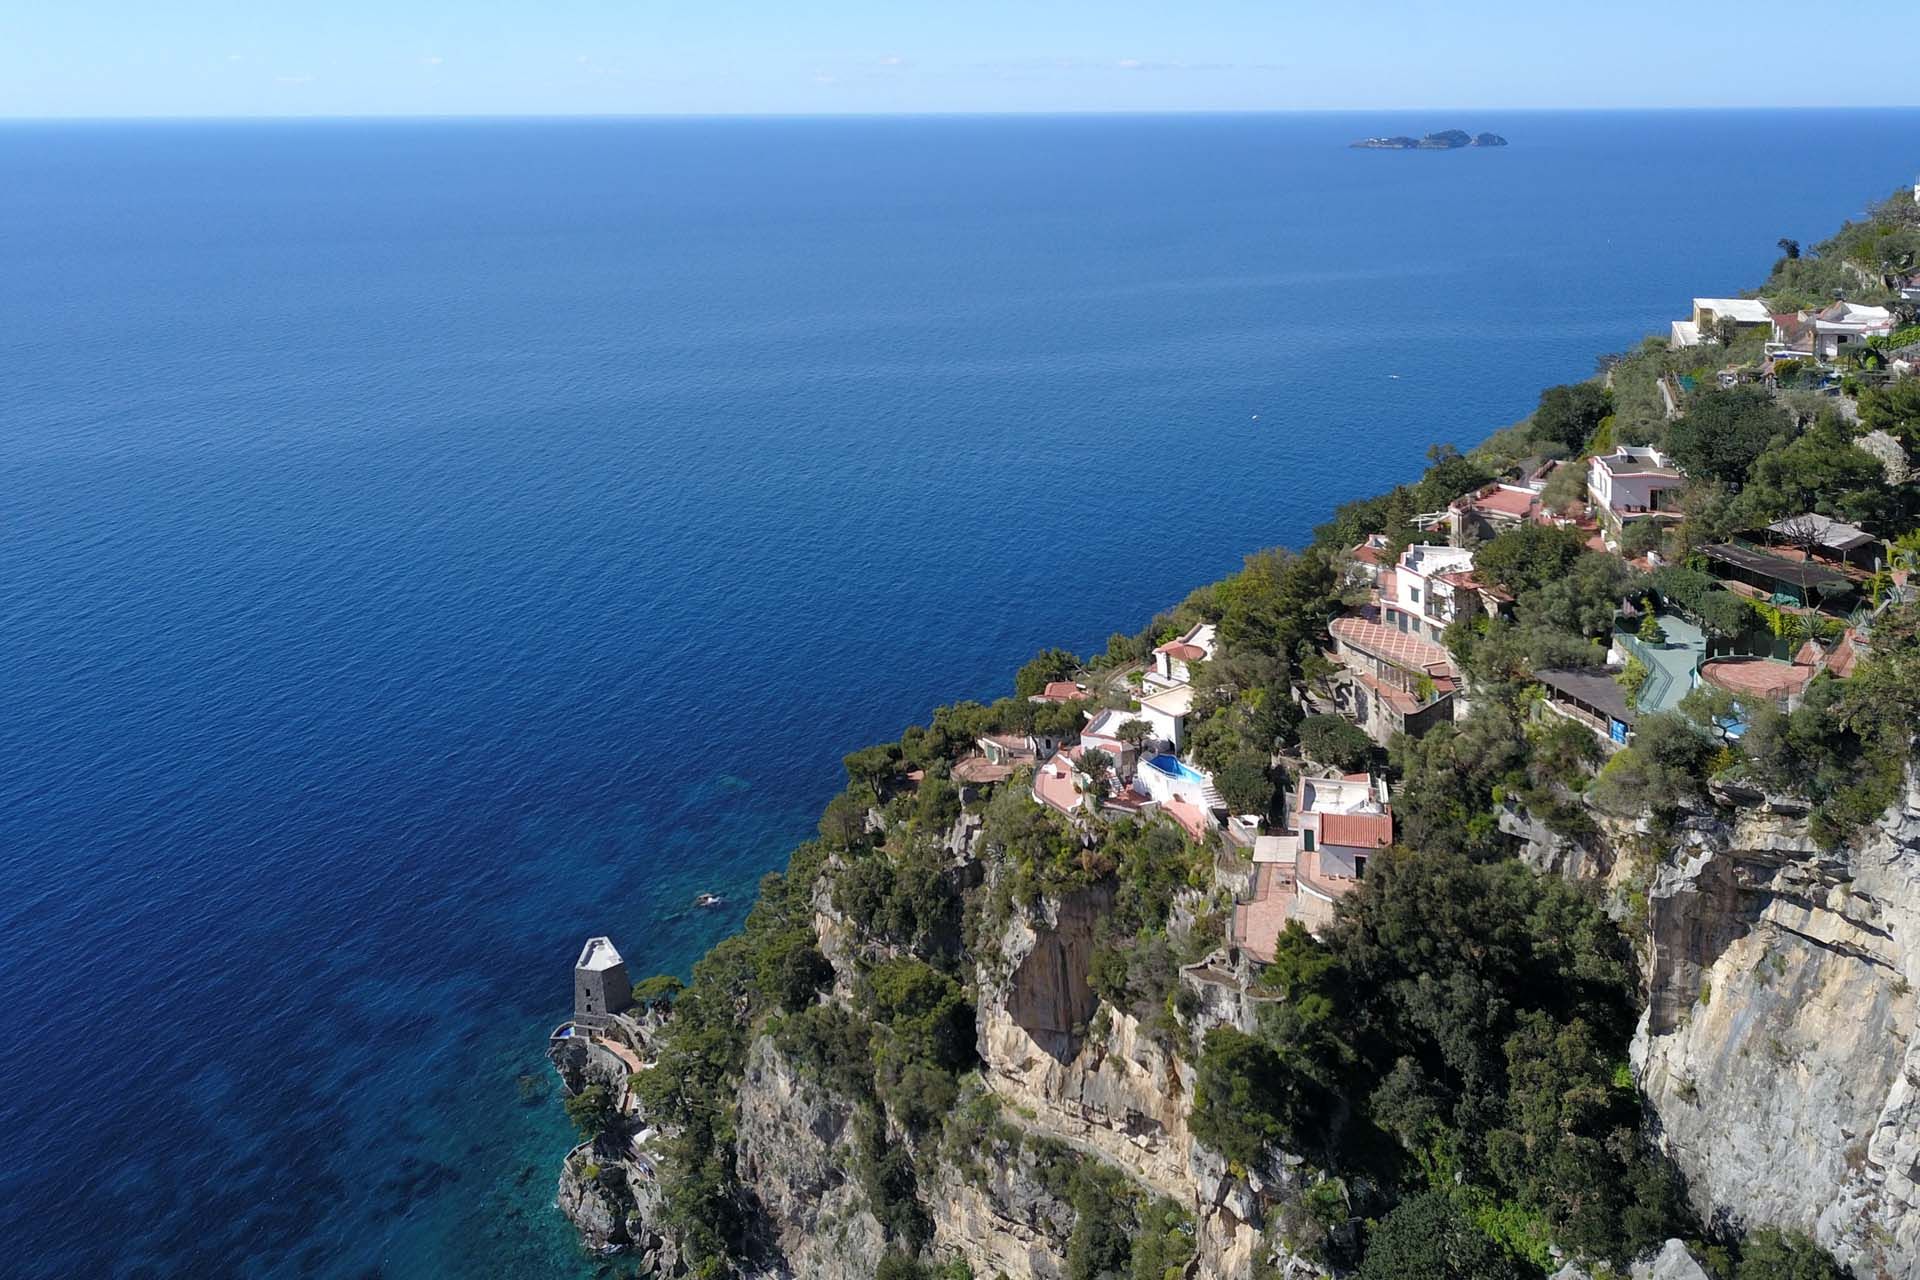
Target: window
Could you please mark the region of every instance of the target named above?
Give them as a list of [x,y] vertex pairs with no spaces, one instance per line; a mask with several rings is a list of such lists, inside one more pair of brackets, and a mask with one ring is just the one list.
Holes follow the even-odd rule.
[[1420,603],[1421,597],[1421,592],[1419,588],[1412,586],[1409,590],[1409,596],[1412,603],[1416,604]]

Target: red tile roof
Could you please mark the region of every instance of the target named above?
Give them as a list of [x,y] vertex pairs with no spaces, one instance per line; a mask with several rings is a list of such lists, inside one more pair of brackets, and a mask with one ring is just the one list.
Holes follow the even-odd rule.
[[954,764],[951,771],[954,778],[966,783],[985,784],[1002,782],[1012,776],[1013,770],[1010,766],[996,765],[989,762],[984,755],[968,755]]
[[1056,702],[1067,702],[1086,697],[1085,693],[1072,681],[1057,681],[1046,684],[1039,697],[1047,701]]
[[1854,632],[1849,628],[1835,647],[1829,659],[1827,670],[1833,677],[1842,678],[1850,676],[1857,661],[1858,655],[1854,640]]
[[1523,517],[1533,511],[1540,502],[1537,494],[1490,485],[1489,489],[1456,500],[1455,504],[1494,514]]
[[1363,543],[1350,550],[1348,554],[1353,558],[1372,565],[1379,565],[1383,563],[1382,557],[1379,551],[1368,543]]
[[1155,651],[1183,661],[1203,660],[1206,656],[1206,650],[1196,645],[1176,641],[1159,646]]
[[1319,816],[1322,844],[1366,848],[1383,847],[1392,843],[1393,828],[1391,814],[1323,814]]
[[1195,840],[1203,840],[1209,827],[1206,815],[1197,807],[1177,798],[1171,798],[1164,803],[1163,809],[1177,820]]
[[1331,634],[1337,639],[1410,671],[1431,674],[1437,679],[1453,675],[1449,655],[1443,647],[1430,641],[1381,624],[1363,611],[1334,619],[1330,626]]

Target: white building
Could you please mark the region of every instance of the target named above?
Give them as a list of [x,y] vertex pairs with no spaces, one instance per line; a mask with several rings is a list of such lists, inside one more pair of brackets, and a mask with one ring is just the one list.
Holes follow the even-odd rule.
[[1380,594],[1384,625],[1439,643],[1447,626],[1455,619],[1459,605],[1454,585],[1443,580],[1443,575],[1471,571],[1474,553],[1467,548],[1417,544],[1403,551],[1389,582],[1383,574]]
[[1670,342],[1673,347],[1693,347],[1714,339],[1717,326],[1723,320],[1730,320],[1739,328],[1769,327],[1773,320],[1765,301],[1756,299],[1694,298],[1691,318],[1672,322]]
[[1816,351],[1823,360],[1834,360],[1842,353],[1865,345],[1869,338],[1889,336],[1895,326],[1892,314],[1887,308],[1840,301],[1829,306],[1811,317],[1815,336]]
[[1184,722],[1192,707],[1194,693],[1190,685],[1180,684],[1142,698],[1139,712],[1128,714],[1147,721],[1153,728],[1155,740],[1169,744],[1177,753],[1184,745]]
[[1668,457],[1652,446],[1624,446],[1590,460],[1588,487],[1590,502],[1615,537],[1626,521],[1677,511],[1678,496],[1687,482]]
[[1156,648],[1154,652],[1154,667],[1150,677],[1163,686],[1188,683],[1191,678],[1190,663],[1211,659],[1215,650],[1217,630],[1214,624],[1202,622],[1190,629],[1186,634]]

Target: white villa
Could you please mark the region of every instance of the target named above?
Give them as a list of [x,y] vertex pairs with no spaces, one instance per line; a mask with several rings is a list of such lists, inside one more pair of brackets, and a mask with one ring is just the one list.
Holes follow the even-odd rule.
[[1180,684],[1142,698],[1139,712],[1130,714],[1147,721],[1153,727],[1155,740],[1166,743],[1177,752],[1184,746],[1184,721],[1192,708],[1194,694],[1190,685]]
[[1185,634],[1156,648],[1154,652],[1154,664],[1146,679],[1163,687],[1186,684],[1191,680],[1190,663],[1210,659],[1215,651],[1217,629],[1214,624],[1202,622],[1193,627]]
[[1765,301],[1756,299],[1694,298],[1691,318],[1672,322],[1670,342],[1673,347],[1695,347],[1713,339],[1716,326],[1723,320],[1730,320],[1741,329],[1770,327],[1773,319]]
[[1474,552],[1466,548],[1418,544],[1408,547],[1399,560],[1389,582],[1384,574],[1380,586],[1383,625],[1438,643],[1459,609],[1455,584],[1445,580],[1443,575],[1471,573]]
[[1591,458],[1588,482],[1589,500],[1613,539],[1626,521],[1677,512],[1677,500],[1687,481],[1665,454],[1651,446],[1622,446],[1611,453]]

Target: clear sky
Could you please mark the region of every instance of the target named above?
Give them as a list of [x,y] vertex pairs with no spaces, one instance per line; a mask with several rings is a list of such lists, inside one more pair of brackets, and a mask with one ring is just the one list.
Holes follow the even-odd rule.
[[1920,82],[1842,56],[1829,71],[1787,52],[1812,12],[1798,0],[1616,0],[1349,1],[1240,0],[441,0],[0,0],[0,116],[211,116],[616,113],[772,113],[1882,105],[1920,104]]

